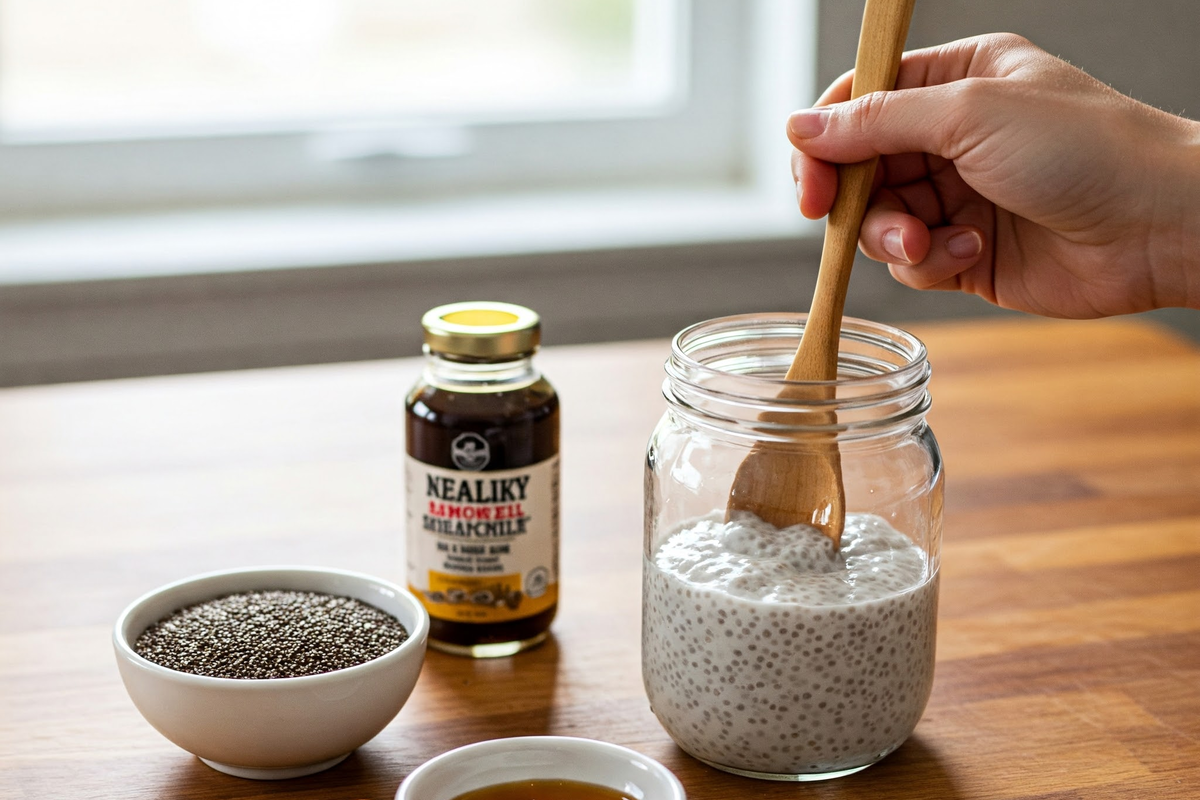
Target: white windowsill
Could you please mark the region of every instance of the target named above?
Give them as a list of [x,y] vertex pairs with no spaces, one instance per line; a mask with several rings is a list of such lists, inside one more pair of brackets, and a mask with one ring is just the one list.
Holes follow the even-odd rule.
[[326,205],[152,213],[134,215],[0,223],[0,285],[37,284],[124,278],[383,263],[685,244],[790,238],[820,234],[819,225],[803,219],[786,193],[714,188],[698,190],[656,190],[566,194],[445,201],[416,205]]

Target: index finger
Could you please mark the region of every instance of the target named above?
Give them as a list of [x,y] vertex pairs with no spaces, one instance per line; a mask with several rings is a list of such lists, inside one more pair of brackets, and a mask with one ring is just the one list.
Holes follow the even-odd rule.
[[[910,51],[903,54],[895,86],[896,89],[920,88],[948,83],[978,74],[1000,73],[1004,71],[996,61],[1007,45],[1010,50],[1016,43],[1008,42],[1004,36],[990,35],[960,40],[941,45]],[[850,69],[840,76],[820,95],[814,106],[818,107],[851,100],[854,70]],[[991,58],[977,58],[981,51],[988,54]]]
[[846,101],[850,99],[854,70],[850,69],[840,76],[820,95],[813,107],[824,106]]

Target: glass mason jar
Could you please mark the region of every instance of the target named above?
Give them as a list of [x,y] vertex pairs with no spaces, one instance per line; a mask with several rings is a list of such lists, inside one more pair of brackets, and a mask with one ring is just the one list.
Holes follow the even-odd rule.
[[[644,684],[655,715],[682,749],[712,766],[742,775],[779,780],[816,780],[850,774],[871,765],[897,748],[914,730],[930,694],[933,676],[944,479],[939,448],[926,420],[930,370],[924,345],[912,335],[888,325],[846,318],[840,332],[838,379],[827,383],[788,382],[783,378],[796,350],[806,314],[763,314],[718,318],[683,329],[673,340],[664,387],[667,409],[649,441],[646,466],[642,654]],[[844,484],[846,519],[840,547],[835,553],[832,539],[807,524],[776,529],[744,511],[726,512],[735,473],[754,447],[774,446],[828,453],[835,443]]]

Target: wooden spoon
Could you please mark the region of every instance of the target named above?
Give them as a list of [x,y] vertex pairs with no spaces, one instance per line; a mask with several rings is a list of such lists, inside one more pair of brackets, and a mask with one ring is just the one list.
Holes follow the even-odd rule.
[[[806,383],[786,386],[779,398],[802,401],[817,408],[803,419],[806,426],[825,427],[837,423],[832,406],[837,373],[840,330],[847,288],[866,204],[870,194],[878,158],[838,167],[838,194],[828,218],[816,289],[803,334],[786,379]],[[832,539],[835,551],[839,546],[846,511],[840,457],[833,430],[800,443],[759,442],[737,470],[730,492],[727,519],[737,512],[750,512],[780,529],[799,523],[812,524]],[[893,89],[915,0],[866,0],[858,48],[851,97]],[[796,412],[768,412],[759,418],[765,422],[783,422],[796,419]]]

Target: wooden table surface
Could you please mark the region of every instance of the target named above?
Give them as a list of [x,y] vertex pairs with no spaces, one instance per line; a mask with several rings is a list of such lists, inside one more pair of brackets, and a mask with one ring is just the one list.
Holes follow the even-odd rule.
[[639,633],[642,462],[645,441],[664,404],[659,392],[667,344],[661,341],[548,349],[538,359],[564,399],[563,598],[551,642],[508,660],[472,661],[431,652],[414,695],[390,727],[341,765],[320,775],[272,784],[218,774],[164,739],[144,722],[124,693],[110,648],[110,625],[130,599],[163,583],[201,571],[268,563],[320,564],[403,579],[402,398],[421,364],[407,360],[0,390],[0,798],[389,798],[414,766],[449,748],[492,737],[549,733],[598,738],[629,746],[662,761],[680,777],[692,800],[748,798],[1200,798],[1200,349],[1159,330],[1129,321],[1055,322],[1033,320],[914,325],[934,363],[932,424],[941,442],[948,475],[938,663],[932,700],[914,736],[891,757],[852,778],[802,786],[753,781],[714,771],[678,751],[649,711],[640,680]]

